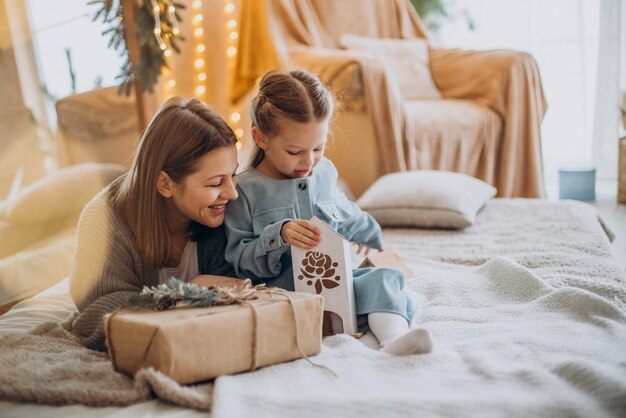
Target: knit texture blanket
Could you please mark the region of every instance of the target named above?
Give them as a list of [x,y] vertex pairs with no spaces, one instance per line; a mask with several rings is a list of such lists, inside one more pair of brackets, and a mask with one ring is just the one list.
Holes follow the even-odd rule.
[[[422,299],[415,322],[432,330],[435,348],[429,355],[394,357],[376,350],[377,343],[370,333],[358,340],[343,335],[324,339],[322,353],[311,359],[336,371],[337,377],[302,360],[275,365],[254,372],[217,378],[213,395],[214,417],[305,417],[319,416],[366,417],[372,416],[567,417],[624,417],[626,409],[626,272],[613,258],[608,237],[602,230],[593,207],[576,202],[495,199],[480,214],[475,225],[461,231],[404,229],[384,229],[386,247],[397,252],[417,275],[406,284]],[[201,409],[208,407],[208,386],[182,388],[152,370],[138,375],[135,382],[114,372],[106,355],[85,349],[59,325],[44,323],[28,333],[15,334],[18,330],[55,317],[64,319],[74,308],[68,294],[42,300],[50,307],[39,312],[30,306],[31,317],[15,308],[0,320],[0,348],[0,398],[35,403],[106,405],[125,405],[155,396],[172,403],[193,406],[189,399],[196,399]],[[194,415],[195,411],[179,410],[177,416]]]
[[430,355],[394,357],[373,349],[375,342],[369,335],[360,340],[343,335],[325,338],[323,352],[314,359],[337,373],[337,378],[300,360],[244,374],[219,378],[215,385],[213,413],[216,418],[252,416],[259,417],[307,417],[336,416],[361,418],[365,416],[403,417],[458,416],[470,417],[503,416],[598,417],[623,416],[626,411],[626,288],[619,285],[570,281],[568,286],[554,287],[514,261],[503,257],[496,257],[477,267],[461,266],[426,260],[411,259],[411,267],[418,277],[408,282],[408,287],[423,297],[423,309],[415,321],[432,331],[435,347]]
[[0,399],[15,401],[56,405],[82,404],[89,406],[124,406],[149,400],[154,397],[173,404],[208,411],[211,407],[212,385],[208,384],[192,387],[182,387],[166,376],[152,368],[139,370],[134,380],[115,371],[107,354],[84,348],[78,339],[66,329],[68,322],[62,324],[50,321],[41,324],[27,333],[12,333],[0,335],[0,362],[2,369],[0,376]]

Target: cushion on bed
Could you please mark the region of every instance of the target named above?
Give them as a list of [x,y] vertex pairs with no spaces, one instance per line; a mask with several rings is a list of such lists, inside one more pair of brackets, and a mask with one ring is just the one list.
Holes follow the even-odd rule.
[[478,179],[461,173],[443,171],[421,170],[393,173],[379,178],[360,198],[357,203],[360,207],[368,212],[384,227],[404,227],[445,228],[460,229],[473,224],[477,214],[487,201],[496,194],[496,188]]
[[35,182],[23,190],[16,198],[6,202],[3,212],[4,219],[15,224],[31,224],[56,220],[81,211],[84,206],[104,187],[122,174],[125,170],[122,166],[114,164],[94,163],[85,163],[65,168]]

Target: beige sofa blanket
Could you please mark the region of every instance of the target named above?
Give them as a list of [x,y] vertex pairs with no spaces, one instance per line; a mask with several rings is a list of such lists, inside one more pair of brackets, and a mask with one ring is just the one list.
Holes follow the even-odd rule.
[[66,405],[79,404],[96,407],[111,406],[125,406],[150,400],[154,396],[164,401],[178,405],[203,410],[210,410],[212,399],[212,385],[208,384],[192,387],[182,387],[168,377],[153,369],[142,369],[135,376],[134,380],[114,370],[107,354],[87,349],[66,328],[69,320],[63,323],[52,321],[42,323],[29,332],[0,334],[0,363],[4,369],[0,376],[0,400],[55,405]]
[[[258,77],[268,70],[278,68],[304,67],[320,73],[329,80],[338,68],[355,62],[359,65],[381,157],[384,172],[421,168],[409,157],[404,137],[405,124],[402,99],[395,80],[390,80],[382,63],[352,51],[338,50],[339,37],[344,32],[379,38],[428,38],[423,24],[407,0],[379,0],[373,1],[345,0],[243,0],[237,64],[233,72],[231,99],[234,103],[243,98],[253,87]],[[540,197],[544,195],[540,126],[546,107],[538,69],[533,58],[526,53],[511,51],[466,51],[430,47],[431,72],[436,83],[445,98],[468,99],[489,107],[504,121],[494,176],[499,197]],[[355,23],[346,24],[345,17],[364,7],[369,7],[371,12]]]

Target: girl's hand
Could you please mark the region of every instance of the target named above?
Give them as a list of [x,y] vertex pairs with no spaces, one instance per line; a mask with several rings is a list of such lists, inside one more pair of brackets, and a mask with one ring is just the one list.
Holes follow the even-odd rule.
[[[355,243],[353,244],[357,245],[357,254],[361,254],[362,250],[363,252],[364,250],[363,255],[366,256],[370,253],[371,248],[367,247],[362,244],[358,243]],[[376,251],[380,252],[382,252],[385,250],[382,248]]]
[[370,250],[370,248],[358,243],[357,244],[357,251],[356,249],[357,254],[361,254],[362,251],[363,253],[363,255],[366,256],[369,254]]
[[200,287],[208,287],[212,285],[223,287],[231,287],[236,289],[243,286],[244,281],[239,279],[224,276],[206,275],[199,275],[189,281],[189,283],[195,284]]
[[281,239],[286,243],[304,249],[311,249],[318,245],[321,240],[320,231],[317,227],[310,222],[305,220],[294,220],[283,224],[281,231]]

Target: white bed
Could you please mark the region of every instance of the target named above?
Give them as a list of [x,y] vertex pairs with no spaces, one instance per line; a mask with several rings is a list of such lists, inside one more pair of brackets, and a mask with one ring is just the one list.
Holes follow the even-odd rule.
[[[415,322],[430,329],[435,339],[434,352],[423,356],[392,357],[371,349],[376,341],[368,334],[360,340],[338,335],[325,339],[322,353],[313,359],[335,370],[338,379],[302,360],[264,368],[254,372],[218,378],[215,382],[213,417],[271,416],[340,416],[344,417],[383,416],[585,416],[626,416],[626,274],[612,254],[609,236],[593,207],[578,202],[513,199],[496,199],[489,202],[477,218],[476,224],[462,231],[406,229],[384,229],[385,246],[398,252],[418,276],[406,285],[420,296],[420,310]],[[26,331],[45,320],[62,320],[74,309],[67,293],[67,279],[35,297],[22,302],[0,318],[0,333]],[[129,414],[140,416],[195,416],[198,412],[153,401],[122,408],[59,407],[0,402],[2,416],[117,416]]]

